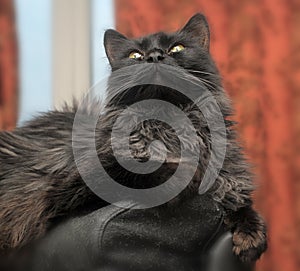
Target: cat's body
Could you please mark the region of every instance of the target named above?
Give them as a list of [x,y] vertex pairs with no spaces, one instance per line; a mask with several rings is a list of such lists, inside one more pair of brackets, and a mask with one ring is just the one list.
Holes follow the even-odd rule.
[[[72,142],[73,123],[77,108],[75,107],[46,113],[12,132],[1,132],[0,140],[0,250],[4,251],[8,249],[22,246],[43,235],[51,224],[52,219],[71,214],[86,206],[101,206],[107,204],[92,193],[82,180],[74,161]],[[215,183],[208,192],[226,211],[226,222],[233,233],[234,251],[244,261],[256,260],[266,248],[266,229],[263,221],[252,209],[251,193],[253,189],[252,178],[248,165],[237,142],[232,122],[226,119],[232,114],[230,104],[223,90],[217,69],[209,54],[209,35],[207,23],[202,15],[195,15],[182,30],[173,34],[158,33],[138,40],[130,40],[113,30],[107,30],[105,37],[106,51],[113,71],[140,63],[160,63],[180,68],[200,79],[212,93],[224,117],[227,135],[227,149],[223,166]],[[145,86],[130,89],[125,95],[112,98],[106,113],[100,116],[96,131],[97,153],[100,160],[115,179],[128,186],[139,188],[152,187],[164,181],[159,177],[171,175],[174,171],[167,172],[168,164],[161,171],[140,180],[139,176],[126,171],[118,165],[111,150],[110,132],[113,124],[122,110],[132,103],[145,99],[154,98],[170,101],[179,106],[192,121],[197,130],[201,156],[197,173],[189,186],[179,197],[184,205],[184,198],[197,193],[199,185],[209,158],[210,146],[210,133],[203,115],[181,96],[164,95],[164,89],[153,86]],[[176,148],[178,141],[172,128],[150,119],[142,125],[137,125],[129,140],[135,157],[139,159],[148,158],[147,148],[154,139],[162,140],[176,155],[181,151]],[[96,103],[89,106],[92,111],[104,110]],[[142,110],[133,114],[142,114]],[[90,114],[87,109],[86,118]],[[87,165],[87,170],[93,171]]]

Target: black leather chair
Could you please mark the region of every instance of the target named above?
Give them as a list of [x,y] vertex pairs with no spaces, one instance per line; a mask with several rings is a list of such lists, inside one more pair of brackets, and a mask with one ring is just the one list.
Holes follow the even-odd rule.
[[227,232],[223,225],[223,211],[217,206],[213,200],[206,196],[199,196],[175,208],[161,208],[140,210],[134,209],[122,209],[113,205],[105,207],[83,216],[69,219],[53,229],[31,249],[27,256],[30,261],[22,265],[22,270],[35,271],[140,271],[146,270],[151,271],[232,271],[252,271],[252,267],[243,265],[232,253],[232,247],[231,234]]

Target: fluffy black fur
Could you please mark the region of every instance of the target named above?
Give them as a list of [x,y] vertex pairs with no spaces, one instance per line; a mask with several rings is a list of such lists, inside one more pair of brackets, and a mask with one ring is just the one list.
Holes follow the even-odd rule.
[[[52,111],[38,117],[12,132],[0,132],[0,251],[5,252],[13,248],[18,248],[43,235],[55,219],[88,209],[106,205],[106,203],[94,195],[82,180],[74,161],[72,145],[72,134],[73,122],[77,108],[76,104],[61,111]],[[209,29],[204,15],[197,14],[179,31],[171,34],[159,33],[138,39],[129,39],[114,30],[106,31],[104,44],[113,71],[140,63],[161,63],[180,68],[185,76],[193,76],[199,79],[212,93],[220,108],[225,120],[227,135],[227,151],[223,166],[215,183],[208,192],[226,211],[226,223],[233,233],[234,251],[243,261],[255,261],[267,249],[266,228],[262,219],[252,208],[251,192],[254,188],[252,182],[253,177],[236,138],[233,122],[229,120],[232,114],[231,105],[224,92],[218,71],[209,53]],[[191,120],[196,129],[201,155],[197,172],[187,189],[179,197],[182,202],[186,196],[192,196],[196,194],[210,156],[210,131],[202,113],[186,98],[173,92],[168,92],[166,88],[147,85],[130,89],[120,96],[113,96],[108,88],[108,105],[105,109],[98,103],[90,104],[84,113],[87,118],[100,110],[105,113],[100,115],[96,131],[96,145],[99,158],[111,176],[116,180],[131,187],[140,188],[151,187],[163,182],[174,172],[180,152],[179,141],[171,127],[158,121],[151,120],[137,124],[130,138],[130,145],[134,157],[142,161],[149,158],[148,146],[155,139],[160,139],[171,153],[172,163],[167,162],[158,171],[148,176],[140,176],[127,171],[116,162],[111,149],[111,134],[112,126],[122,110],[132,103],[145,99],[154,98],[170,101],[180,107]],[[171,54],[170,49],[177,44],[184,45],[184,50]],[[142,108],[129,114],[128,119],[144,113]],[[132,59],[127,56],[136,51],[143,56],[139,59]],[[86,165],[86,171],[93,171],[92,165]],[[85,154],[83,149],[81,163],[85,163]]]

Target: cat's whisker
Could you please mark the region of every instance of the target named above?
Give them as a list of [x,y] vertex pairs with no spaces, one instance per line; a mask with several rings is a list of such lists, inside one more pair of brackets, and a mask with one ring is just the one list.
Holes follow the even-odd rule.
[[222,78],[220,76],[212,73],[201,71],[187,69],[187,71],[191,72],[192,73],[197,73],[201,74],[210,75],[218,78]]
[[198,78],[205,86],[210,87],[220,87],[218,85],[208,80],[202,78]]
[[200,80],[202,80],[202,81],[207,83],[208,84],[212,86],[216,86],[217,88],[218,84],[215,83],[210,81],[210,80],[205,79],[201,78]]
[[213,86],[205,82],[200,79],[201,83],[202,83],[207,87],[211,87]]
[[[207,79],[205,79],[202,77],[197,77],[201,82],[207,86],[212,87],[219,87],[219,85],[218,84],[211,81]],[[220,78],[220,76],[207,72],[199,71],[195,70],[191,70],[189,69],[186,71],[188,71],[193,74],[193,73],[202,75],[200,74],[206,75],[213,76],[217,78]]]

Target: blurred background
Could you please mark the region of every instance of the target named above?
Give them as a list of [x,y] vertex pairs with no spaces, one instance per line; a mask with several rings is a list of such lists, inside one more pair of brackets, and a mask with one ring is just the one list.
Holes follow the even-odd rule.
[[269,224],[269,250],[258,263],[257,271],[300,271],[300,65],[300,0],[294,0],[209,0],[81,0],[0,0],[0,130],[10,130],[38,112],[61,106],[63,101],[70,101],[73,95],[78,97],[94,84],[109,74],[109,67],[104,52],[102,41],[105,29],[114,28],[131,37],[161,30],[170,31],[178,30],[195,12],[202,12],[207,16],[211,29],[211,52],[224,79],[224,85],[236,108],[239,131],[248,156],[255,165],[256,181],[258,189],[255,195],[255,207],[263,214]]

